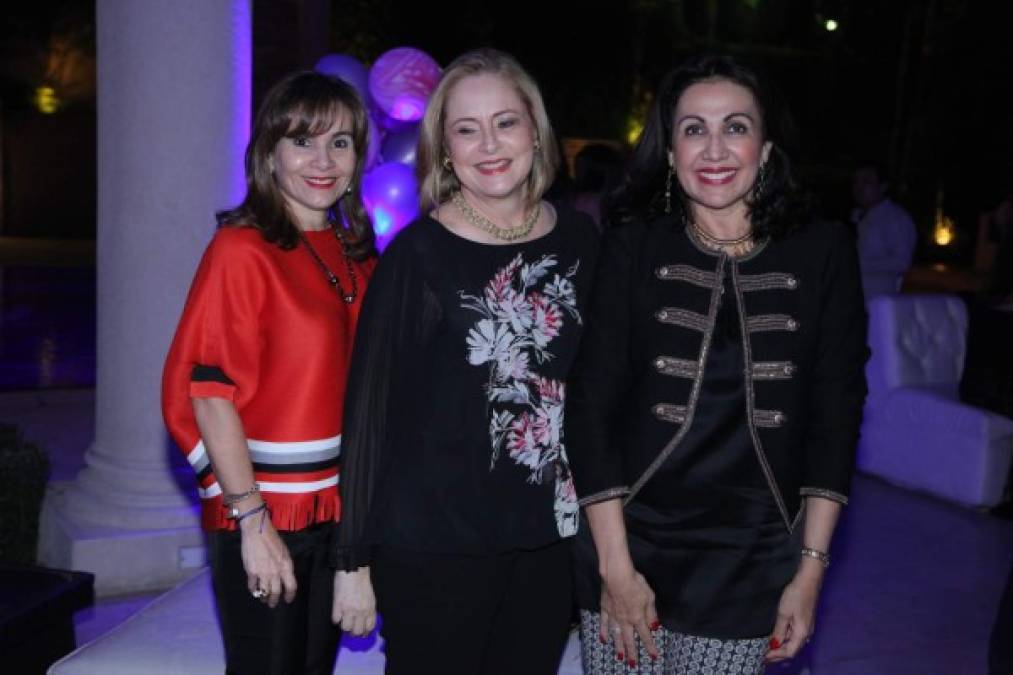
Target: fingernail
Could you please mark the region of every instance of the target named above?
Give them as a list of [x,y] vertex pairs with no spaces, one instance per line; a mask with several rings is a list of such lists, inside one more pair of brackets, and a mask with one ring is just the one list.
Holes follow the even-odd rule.
[[656,654],[651,654],[650,656],[653,662],[655,662],[658,660],[659,656]]
[[605,635],[600,633],[598,637],[601,644],[606,644],[607,642]]
[[660,621],[656,620],[651,623],[649,627],[651,631],[657,631],[661,626]]
[[624,654],[623,652],[619,652],[618,654],[617,652],[617,660],[620,661],[624,661],[625,659]]
[[780,648],[781,644],[779,640],[775,637],[771,637],[769,641],[769,647],[772,649],[776,649]]
[[629,667],[636,667],[637,662],[636,661],[635,659],[630,659],[628,662]]

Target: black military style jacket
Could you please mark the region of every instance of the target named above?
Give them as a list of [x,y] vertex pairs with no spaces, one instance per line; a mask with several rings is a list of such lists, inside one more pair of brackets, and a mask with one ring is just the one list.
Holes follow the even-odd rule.
[[[583,505],[617,497],[633,500],[675,450],[693,420],[719,301],[737,302],[743,341],[747,424],[756,458],[788,530],[793,530],[801,518],[802,496],[815,495],[846,503],[865,394],[866,316],[853,237],[840,225],[813,223],[782,239],[763,242],[748,255],[737,260],[702,247],[685,227],[666,216],[651,223],[620,227],[604,235],[581,351],[568,384],[565,437],[578,494]],[[724,298],[724,274],[730,275],[734,298]]]

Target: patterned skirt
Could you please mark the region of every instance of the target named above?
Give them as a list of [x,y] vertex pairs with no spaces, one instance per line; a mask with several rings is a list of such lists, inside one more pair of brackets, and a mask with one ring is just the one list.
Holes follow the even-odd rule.
[[764,669],[763,657],[768,648],[768,637],[724,640],[681,634],[662,628],[653,633],[661,657],[653,662],[641,644],[634,667],[616,659],[616,649],[612,636],[603,645],[599,638],[601,634],[599,613],[582,610],[580,632],[582,663],[585,675],[759,675]]

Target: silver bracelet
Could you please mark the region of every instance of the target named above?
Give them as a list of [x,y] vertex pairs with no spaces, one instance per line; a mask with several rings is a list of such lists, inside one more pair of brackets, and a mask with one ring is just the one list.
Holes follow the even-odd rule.
[[828,568],[830,564],[830,557],[827,553],[806,547],[801,548],[801,555],[813,558],[819,562],[824,568]]
[[253,495],[258,493],[260,488],[258,483],[254,482],[252,486],[246,491],[241,493],[225,494],[223,496],[223,505],[228,507]]

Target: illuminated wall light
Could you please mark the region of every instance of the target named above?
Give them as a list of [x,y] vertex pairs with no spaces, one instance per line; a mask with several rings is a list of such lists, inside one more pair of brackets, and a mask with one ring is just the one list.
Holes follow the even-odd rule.
[[934,242],[940,246],[947,246],[953,243],[955,239],[955,225],[953,221],[950,217],[939,214],[934,227],[933,238]]
[[953,243],[956,238],[956,228],[953,220],[944,214],[944,192],[941,188],[937,193],[937,202],[936,206],[933,233],[933,240],[936,245],[943,247],[947,246]]
[[826,19],[824,23],[824,27],[826,31],[830,32],[834,32],[838,29],[839,25],[837,21],[833,19]]
[[49,86],[40,86],[35,90],[34,103],[37,109],[44,114],[54,114],[61,106],[61,102],[53,88]]
[[631,146],[636,144],[644,128],[644,125],[642,121],[638,119],[630,118],[627,123],[626,141]]

